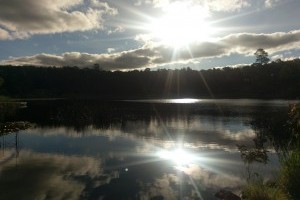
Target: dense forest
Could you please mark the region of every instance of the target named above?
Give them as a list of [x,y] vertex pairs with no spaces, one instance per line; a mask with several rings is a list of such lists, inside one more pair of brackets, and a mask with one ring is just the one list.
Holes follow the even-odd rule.
[[184,68],[180,70],[168,70],[164,69],[155,71],[148,69],[141,71],[136,70],[127,72],[115,71],[107,71],[99,70],[99,67],[79,69],[78,67],[46,67],[24,66],[1,66],[0,69],[0,95],[22,98],[57,97],[92,97],[114,99],[131,98],[181,98],[185,97],[202,98],[285,98],[294,99],[300,97],[300,59],[288,61],[278,61],[267,64],[254,64],[250,66],[235,68],[226,67],[222,68],[196,71],[189,68]]

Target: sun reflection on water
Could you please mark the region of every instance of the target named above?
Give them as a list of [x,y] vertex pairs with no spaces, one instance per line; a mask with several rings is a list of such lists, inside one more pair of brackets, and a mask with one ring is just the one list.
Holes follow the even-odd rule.
[[158,151],[158,156],[163,159],[172,161],[173,162],[176,164],[176,168],[178,166],[182,166],[192,164],[198,159],[196,156],[191,153],[186,151],[182,149],[177,149],[173,150],[163,150],[159,152]]
[[174,168],[179,171],[182,172],[188,176],[192,185],[193,185],[195,191],[197,195],[200,200],[203,200],[202,194],[201,194],[199,189],[190,173],[191,169],[191,167],[196,166],[198,166],[194,164],[201,158],[198,157],[194,154],[183,149],[179,148],[178,149],[170,150],[163,150],[158,152],[158,156],[162,159],[168,160],[174,163]]
[[170,102],[173,103],[180,103],[185,104],[192,103],[196,103],[200,101],[199,99],[186,98],[182,98],[180,99],[171,99]]

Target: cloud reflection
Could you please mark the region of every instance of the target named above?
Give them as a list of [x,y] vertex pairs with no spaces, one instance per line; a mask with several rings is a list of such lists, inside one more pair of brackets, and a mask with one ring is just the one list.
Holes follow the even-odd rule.
[[256,135],[254,131],[250,126],[245,124],[246,119],[229,118],[226,122],[225,118],[204,116],[206,117],[197,116],[197,117],[186,118],[182,117],[178,118],[173,118],[163,121],[153,118],[149,121],[139,120],[127,120],[120,123],[111,124],[108,128],[98,128],[92,125],[88,126],[83,131],[77,131],[73,129],[62,126],[60,127],[37,127],[34,129],[24,131],[29,134],[48,136],[65,136],[77,138],[84,136],[101,136],[108,137],[111,142],[118,138],[122,138],[136,142],[152,144],[152,145],[159,146],[170,147],[176,145],[179,141],[184,146],[192,148],[222,149],[228,151],[237,151],[236,144],[250,144]]
[[179,183],[180,182],[179,177],[174,174],[164,174],[163,176],[155,179],[153,183],[144,184],[144,186],[141,182],[142,188],[142,189],[139,194],[141,200],[154,199],[179,199],[179,193],[177,189],[178,189]]
[[[4,163],[0,167],[0,187],[3,192],[0,193],[0,199],[8,199],[12,200],[17,199],[35,199],[39,200],[48,199],[68,199],[72,200],[79,199],[83,197],[86,184],[79,179],[82,178],[89,179],[91,184],[94,185],[99,184],[100,180],[103,184],[110,180],[110,175],[105,175],[102,169],[102,165],[100,161],[90,157],[81,156],[81,157],[72,156],[56,155],[36,153],[28,151],[21,151],[18,160],[12,159]],[[8,150],[5,154],[11,154]]]
[[241,186],[243,182],[240,175],[237,172],[236,176],[232,174],[228,175],[229,174],[221,174],[215,173],[198,165],[194,164],[190,164],[192,165],[185,166],[178,168],[186,174],[192,177],[194,180],[201,181],[205,187],[210,188],[216,188],[214,189],[221,188],[230,188],[235,189]]
[[238,192],[243,181],[239,177],[235,176],[227,176],[223,174],[217,174],[204,169],[196,165],[189,165],[191,166],[182,167],[181,173],[172,173],[164,174],[159,177],[155,178],[154,182],[146,183],[141,183],[141,190],[139,193],[140,199],[201,199],[215,199],[214,194],[220,188],[228,188],[233,191]]

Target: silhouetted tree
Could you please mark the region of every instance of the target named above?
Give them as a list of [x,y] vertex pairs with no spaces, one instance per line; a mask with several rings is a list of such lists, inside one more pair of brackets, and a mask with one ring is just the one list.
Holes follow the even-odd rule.
[[178,98],[191,97],[200,98],[211,97],[212,92],[216,98],[299,98],[300,78],[300,60],[295,59],[290,61],[283,61],[279,63],[274,62],[266,64],[262,68],[260,65],[246,66],[238,68],[232,68],[228,67],[219,69],[200,70],[179,69],[173,70],[161,69],[157,71],[147,70],[140,71],[136,70],[127,72],[115,71],[99,71],[94,69],[88,68],[83,69],[71,67],[58,68],[52,67],[47,68],[43,67],[23,66],[0,66],[0,75],[5,81],[0,90],[0,95],[4,95],[14,97],[88,97],[119,98]]
[[0,77],[0,88],[1,86],[2,85],[4,81],[3,78]]
[[256,56],[256,62],[254,63],[261,64],[266,64],[271,60],[268,58],[268,54],[264,49],[260,48],[253,54]]
[[98,63],[96,63],[93,65],[93,69],[99,71],[103,71],[103,70]]

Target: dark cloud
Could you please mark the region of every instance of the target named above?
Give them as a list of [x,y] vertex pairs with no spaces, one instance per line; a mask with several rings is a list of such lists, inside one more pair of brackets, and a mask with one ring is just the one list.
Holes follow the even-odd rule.
[[239,53],[243,53],[251,51],[256,49],[260,47],[264,48],[271,52],[273,52],[291,49],[300,47],[299,46],[300,38],[300,30],[294,30],[296,31],[284,32],[279,32],[267,34],[253,34],[245,33],[233,34],[223,38],[222,41],[225,44],[229,47],[236,48],[236,52]]
[[113,15],[117,14],[117,10],[111,7],[106,3],[95,0],[91,0],[90,5],[84,5],[88,8],[83,8],[84,2],[83,0],[43,0],[39,1],[33,0],[21,0],[23,1],[15,0],[0,0],[0,26],[10,35],[3,38],[3,32],[0,28],[0,39],[8,39],[25,38],[35,34],[44,34],[79,31],[84,31],[103,28],[104,21],[103,17],[105,14],[109,15]]
[[43,54],[39,54],[32,56],[23,57],[17,58],[10,60],[5,61],[4,64],[23,65],[51,66],[71,66],[88,67],[92,67],[95,63],[99,64],[101,68],[107,70],[128,69],[144,67],[150,63],[151,57],[145,56],[140,55],[143,50],[142,49],[138,49],[133,51],[125,51],[120,53],[110,54],[92,54],[76,52],[68,52],[61,55]]
[[201,42],[192,44],[187,48],[183,48],[175,50],[169,46],[148,42],[142,47],[132,50],[109,54],[93,54],[74,52],[68,52],[61,55],[43,54],[39,54],[31,56],[15,58],[8,60],[2,61],[2,64],[25,65],[52,66],[69,66],[90,67],[97,62],[103,69],[110,70],[131,69],[156,66],[157,65],[191,60],[195,58],[207,58],[220,57],[234,53],[242,54],[246,55],[251,54],[258,48],[265,48],[269,53],[273,53],[286,50],[295,49],[299,48],[300,38],[300,30],[296,30],[289,32],[280,32],[268,34],[241,33],[228,35],[213,42]]

